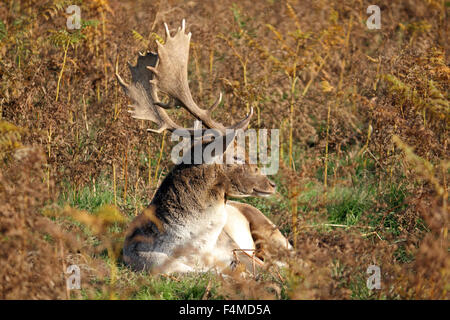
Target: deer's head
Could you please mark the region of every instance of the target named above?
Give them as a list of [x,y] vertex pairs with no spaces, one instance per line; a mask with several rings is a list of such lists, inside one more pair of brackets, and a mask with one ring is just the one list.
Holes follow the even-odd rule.
[[226,194],[231,197],[263,196],[268,196],[274,193],[276,185],[272,181],[268,179],[266,175],[262,174],[258,166],[255,164],[243,163],[245,164],[224,164],[224,170],[228,179],[229,183]]
[[[214,176],[220,176],[224,179],[225,191],[226,195],[233,197],[258,196],[266,196],[275,193],[275,184],[268,179],[260,170],[256,164],[252,164],[235,142],[236,133],[247,128],[253,113],[253,108],[246,117],[233,125],[227,127],[211,118],[211,113],[221,102],[221,93],[214,104],[207,109],[202,109],[194,102],[188,85],[187,70],[191,33],[185,34],[185,20],[173,38],[166,24],[166,40],[165,44],[158,43],[158,54],[149,52],[140,55],[136,66],[129,65],[132,77],[131,84],[127,85],[116,72],[117,79],[126,93],[133,101],[130,112],[133,118],[147,120],[157,124],[158,129],[146,129],[151,132],[161,133],[165,130],[172,132],[177,131],[182,131],[190,137],[199,136],[195,128],[185,128],[180,126],[170,118],[165,109],[170,109],[179,106],[185,109],[207,128],[201,129],[201,139],[194,140],[189,154],[194,155],[194,145],[199,143],[202,154],[205,149],[213,149],[212,158],[197,164],[189,165],[208,172]],[[169,97],[169,103],[163,103],[158,96],[158,90],[164,93]],[[207,129],[212,129],[218,134],[212,135],[207,133]],[[218,163],[218,158],[223,160]]]

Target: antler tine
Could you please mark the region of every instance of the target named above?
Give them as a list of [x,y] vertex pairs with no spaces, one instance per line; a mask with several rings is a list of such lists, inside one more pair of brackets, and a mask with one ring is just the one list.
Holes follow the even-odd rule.
[[251,118],[253,114],[253,107],[251,107],[250,110],[249,114],[243,119],[235,124],[229,127],[229,129],[239,130],[240,129],[245,130],[248,126],[250,122]]
[[212,113],[215,109],[220,104],[222,100],[222,92],[220,92],[219,95],[218,99],[213,103],[214,104],[210,106],[208,110],[208,111],[211,115]]
[[167,38],[171,38],[170,32],[168,27],[167,23],[164,22],[165,32],[166,30],[166,36]]
[[[167,38],[164,45],[157,41],[159,61],[158,66],[152,66],[151,70],[156,75],[153,83],[157,85],[158,89],[166,93],[196,118],[202,121],[207,128],[216,129],[224,134],[227,128],[222,124],[212,119],[211,114],[214,109],[220,104],[221,98],[221,94],[216,102],[212,105],[210,109],[202,109],[193,100],[188,84],[187,71],[191,33],[186,34],[186,24],[184,18],[180,27],[175,35],[171,36],[168,26],[164,22]],[[248,126],[249,121],[243,121],[251,118],[252,111],[245,119],[228,128],[241,129],[246,129],[238,124]]]
[[161,107],[165,109],[172,109],[176,107],[181,105],[181,101],[180,103],[177,99],[169,99],[171,100],[167,103],[159,102],[155,102],[156,105]]

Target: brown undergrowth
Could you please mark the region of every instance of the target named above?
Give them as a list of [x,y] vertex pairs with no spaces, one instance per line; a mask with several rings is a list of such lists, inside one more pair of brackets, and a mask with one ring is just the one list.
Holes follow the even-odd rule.
[[[0,299],[131,298],[162,298],[385,299],[448,299],[449,270],[448,239],[448,134],[449,118],[448,5],[443,1],[379,1],[382,17],[382,29],[369,31],[366,26],[368,1],[262,1],[256,6],[252,1],[225,1],[204,3],[200,1],[69,1],[82,8],[82,29],[67,31],[65,9],[70,3],[62,0],[1,1],[0,7]],[[280,129],[280,169],[275,177],[280,192],[270,200],[247,200],[268,215],[293,242],[296,253],[273,252],[285,258],[288,267],[280,272],[270,266],[245,279],[239,276],[188,279],[183,290],[171,288],[185,281],[181,275],[167,278],[162,290],[156,277],[133,273],[121,263],[120,252],[126,225],[146,207],[162,178],[171,169],[169,137],[146,134],[146,123],[129,118],[126,100],[114,78],[114,73],[127,74],[125,61],[135,62],[138,51],[153,50],[163,34],[163,21],[174,27],[185,17],[193,35],[189,71],[190,84],[195,100],[210,106],[221,89],[225,99],[213,116],[226,124],[252,107],[257,111],[250,127]],[[67,292],[65,269],[73,263],[81,266],[83,290]],[[368,265],[379,265],[382,276],[381,290],[368,290],[366,285]],[[191,125],[192,119],[174,113],[179,123]],[[194,292],[190,297],[169,290]]]

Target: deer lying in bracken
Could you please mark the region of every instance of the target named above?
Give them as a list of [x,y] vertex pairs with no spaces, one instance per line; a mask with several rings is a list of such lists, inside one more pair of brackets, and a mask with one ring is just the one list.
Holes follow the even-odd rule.
[[[158,189],[149,207],[131,223],[126,238],[123,251],[124,261],[135,270],[149,270],[159,273],[202,271],[217,267],[222,269],[239,260],[250,268],[256,259],[259,265],[263,263],[264,255],[259,244],[264,240],[272,246],[283,248],[291,248],[290,244],[273,223],[257,209],[247,204],[226,200],[230,197],[265,196],[275,193],[275,184],[259,171],[257,165],[251,164],[245,159],[234,156],[232,164],[221,164],[214,160],[197,164],[182,163],[177,165],[166,177]],[[253,110],[242,120],[228,128],[210,118],[212,110],[219,105],[222,96],[208,109],[202,109],[194,102],[188,85],[187,68],[191,33],[185,34],[185,21],[172,38],[165,23],[167,38],[164,45],[158,42],[158,53],[149,53],[139,56],[136,66],[129,66],[132,78],[128,86],[117,73],[117,78],[126,93],[133,101],[130,112],[133,118],[149,120],[159,125],[157,130],[147,129],[152,132],[174,131],[182,128],[169,117],[165,109],[180,106],[188,111],[208,128],[213,129],[220,134],[220,138],[205,135],[194,143],[200,143],[202,149],[222,143],[222,154],[215,154],[214,158],[222,157],[226,152],[237,146],[234,140],[237,131],[247,129]],[[163,104],[158,97],[158,90],[168,95],[171,102]],[[190,135],[194,136],[195,130],[191,128],[186,131]]]

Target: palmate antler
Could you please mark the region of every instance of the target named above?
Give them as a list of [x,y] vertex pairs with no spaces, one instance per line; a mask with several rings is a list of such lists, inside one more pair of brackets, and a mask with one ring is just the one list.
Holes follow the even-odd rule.
[[[185,34],[185,19],[176,34],[172,37],[166,23],[166,41],[164,45],[158,42],[158,54],[148,52],[144,55],[140,55],[136,66],[129,65],[133,82],[129,85],[124,82],[120,75],[116,74],[118,80],[125,92],[134,102],[130,111],[133,118],[153,121],[158,125],[158,129],[149,131],[161,133],[165,130],[173,131],[177,129],[185,129],[174,122],[164,110],[179,105],[185,109],[204,124],[206,128],[218,130],[224,136],[227,129],[246,129],[253,113],[253,108],[245,118],[230,127],[226,127],[222,124],[212,119],[211,113],[220,103],[222,94],[209,109],[202,109],[193,100],[188,84],[187,71],[191,33]],[[165,104],[160,101],[157,94],[158,90],[167,94],[171,101]],[[192,134],[194,129],[188,129]]]
[[153,73],[148,70],[147,67],[151,67],[156,65],[158,58],[156,54],[148,52],[147,54],[140,54],[136,67],[129,64],[129,68],[132,76],[132,83],[129,85],[124,82],[120,75],[116,73],[116,77],[127,95],[133,100],[134,104],[129,107],[133,108],[129,111],[132,117],[136,119],[149,120],[157,124],[158,128],[157,130],[147,129],[149,131],[160,133],[165,130],[169,130],[172,131],[181,127],[174,122],[162,108],[157,106],[155,103],[158,99],[156,88],[150,82],[153,78]]

